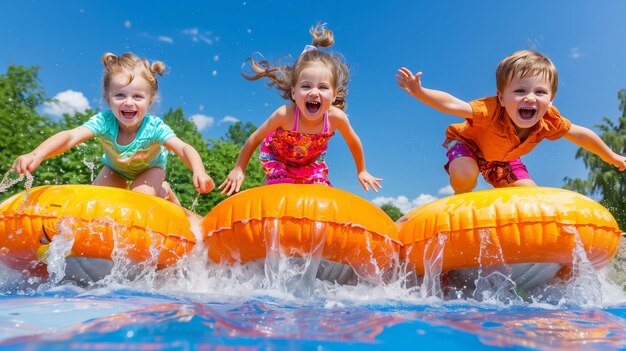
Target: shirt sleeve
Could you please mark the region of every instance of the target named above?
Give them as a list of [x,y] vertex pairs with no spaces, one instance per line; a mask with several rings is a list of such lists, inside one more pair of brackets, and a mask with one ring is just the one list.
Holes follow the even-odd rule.
[[96,135],[101,135],[104,133],[106,122],[104,116],[105,115],[101,112],[92,117],[81,126],[88,128],[86,129],[88,129]]
[[158,126],[156,129],[155,138],[162,144],[166,142],[169,139],[176,136],[176,135],[172,129],[158,117],[155,118],[158,120]]
[[472,109],[472,118],[467,119],[468,124],[480,127],[484,126],[486,124],[490,123],[491,118],[490,117],[498,106],[497,101],[497,97],[489,97],[471,101],[469,103]]

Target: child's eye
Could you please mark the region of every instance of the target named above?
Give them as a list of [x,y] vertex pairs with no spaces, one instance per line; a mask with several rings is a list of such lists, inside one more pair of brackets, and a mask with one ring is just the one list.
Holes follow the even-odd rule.
[[144,97],[141,95],[135,95],[132,97],[136,100],[138,100],[138,101],[143,99]]
[[525,90],[523,89],[518,89],[514,90],[514,93],[525,93]]

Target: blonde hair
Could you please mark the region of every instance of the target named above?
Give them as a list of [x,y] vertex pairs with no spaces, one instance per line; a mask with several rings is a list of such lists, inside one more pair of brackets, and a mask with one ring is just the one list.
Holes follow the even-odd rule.
[[[346,105],[346,98],[348,90],[349,68],[340,55],[336,54],[331,54],[315,49],[317,50],[307,50],[298,57],[293,65],[273,65],[265,60],[258,61],[251,57],[247,58],[245,62],[250,62],[254,74],[248,75],[242,72],[242,76],[249,80],[257,80],[261,78],[267,78],[271,81],[267,85],[276,87],[281,95],[284,99],[294,101],[291,95],[291,90],[297,83],[300,73],[305,69],[317,63],[322,63],[330,70],[332,88],[336,91],[336,98],[332,105],[345,111]],[[328,48],[332,46],[334,42],[333,32],[325,27],[325,24],[318,24],[309,29],[313,38],[312,45],[316,47]]]
[[151,89],[151,93],[150,103],[152,103],[158,92],[158,81],[155,74],[163,75],[165,71],[165,64],[160,61],[155,61],[151,65],[147,59],[143,59],[131,53],[125,53],[120,56],[110,53],[105,53],[102,57],[102,62],[105,68],[103,78],[103,98],[108,101],[107,95],[110,87],[110,82],[113,76],[117,74],[123,73],[128,75],[128,80],[126,84],[130,84],[135,77],[135,74],[140,74],[148,83]]
[[555,95],[558,87],[558,73],[556,68],[550,59],[545,55],[539,52],[531,50],[522,50],[513,53],[502,60],[498,65],[496,71],[497,90],[502,92],[505,88],[516,75],[522,78],[530,76],[536,76],[540,75],[546,79],[550,84],[553,97]]

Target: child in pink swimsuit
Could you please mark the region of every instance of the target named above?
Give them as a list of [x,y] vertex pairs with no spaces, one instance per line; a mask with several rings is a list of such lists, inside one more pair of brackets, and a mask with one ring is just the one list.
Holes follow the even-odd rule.
[[329,140],[334,134],[329,133],[328,122],[328,113],[324,113],[324,127],[321,134],[308,134],[298,132],[299,109],[295,108],[294,124],[292,130],[285,130],[279,128],[272,132],[266,137],[261,146],[260,159],[267,177],[267,184],[291,183],[302,184],[319,184],[332,186],[328,178],[328,168],[325,163],[325,158]]
[[351,126],[345,111],[348,80],[348,68],[340,56],[320,51],[317,47],[331,47],[334,41],[332,32],[321,25],[317,25],[310,30],[313,37],[313,45],[307,45],[296,61],[292,66],[272,66],[266,61],[259,61],[249,58],[254,74],[250,76],[244,75],[248,80],[256,80],[265,77],[271,80],[270,84],[282,92],[282,97],[293,102],[279,107],[247,140],[242,149],[234,167],[225,180],[219,187],[224,194],[230,195],[239,191],[245,177],[245,170],[253,152],[263,141],[260,158],[267,176],[267,184],[287,183],[331,185],[325,160],[328,141],[334,134],[335,130],[339,130],[349,146],[356,165],[358,180],[367,192],[370,187],[375,191],[382,187],[379,182],[383,179],[371,176],[365,166],[365,159],[361,141]]

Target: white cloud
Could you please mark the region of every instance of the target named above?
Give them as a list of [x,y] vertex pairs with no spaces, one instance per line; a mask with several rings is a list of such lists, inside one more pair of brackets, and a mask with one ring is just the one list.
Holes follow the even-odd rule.
[[454,193],[454,191],[451,185],[446,185],[448,186],[443,187],[438,190],[438,194],[443,195],[453,195]]
[[127,28],[131,28],[132,24],[130,20],[125,20],[124,23],[124,27]]
[[225,123],[234,123],[239,122],[239,119],[236,118],[231,116],[225,116],[225,117],[221,119],[220,124]]
[[167,36],[159,35],[158,37],[158,41],[164,42],[166,43],[173,44],[174,41],[173,38]]
[[90,108],[89,102],[82,92],[79,92],[71,90],[67,90],[57,94],[54,98],[56,101],[43,103],[43,113],[59,117],[65,114],[73,115],[78,112],[83,112]]
[[583,54],[580,49],[581,48],[575,47],[574,47],[570,49],[569,57],[574,58],[572,59],[577,59],[583,56]]
[[401,212],[405,214],[416,208],[425,204],[433,201],[437,199],[437,197],[427,194],[421,194],[416,198],[410,201],[407,196],[401,195],[395,198],[393,197],[377,197],[371,201],[378,206],[382,206],[384,204],[391,204],[399,208]]
[[197,126],[197,127],[199,131],[203,131],[212,127],[215,123],[215,119],[212,117],[201,114],[195,114],[188,118]]
[[197,28],[190,28],[182,31],[182,33],[186,35],[194,42],[203,42],[211,46],[215,41],[219,41],[221,39],[218,37],[213,35],[213,33],[209,31],[202,32]]

